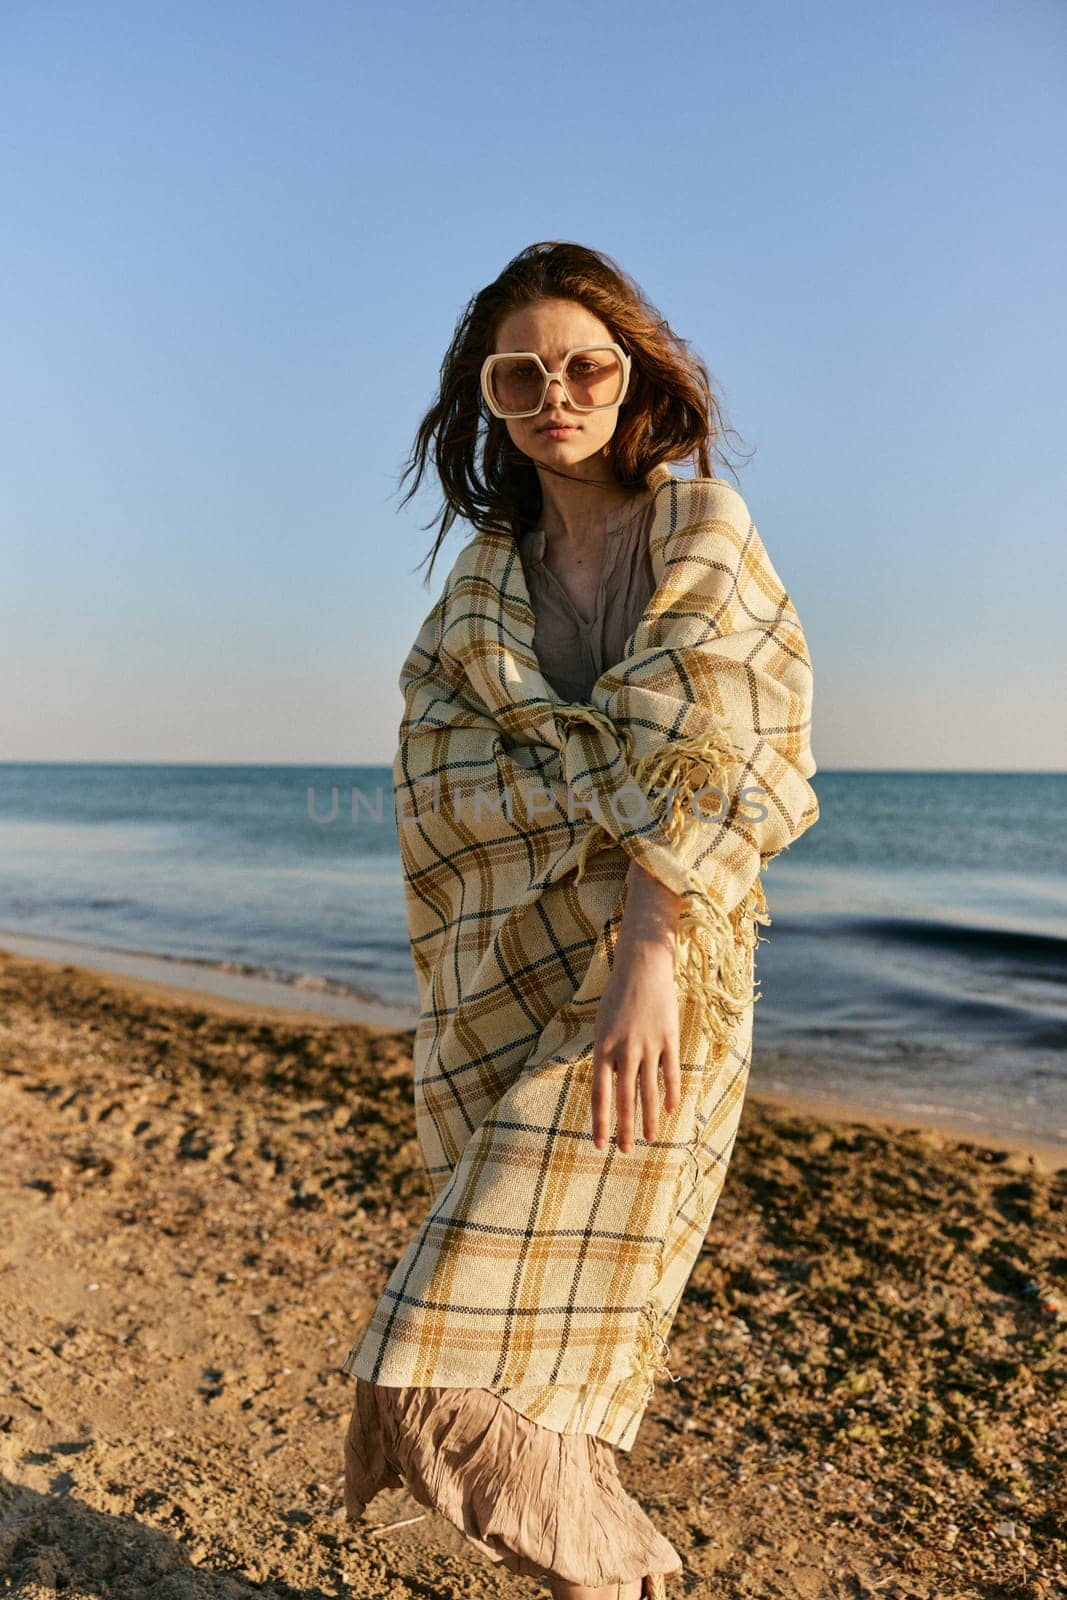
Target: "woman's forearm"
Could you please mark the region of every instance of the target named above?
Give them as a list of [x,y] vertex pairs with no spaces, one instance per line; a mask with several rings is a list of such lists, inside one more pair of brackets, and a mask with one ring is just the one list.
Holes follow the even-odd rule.
[[668,888],[635,861],[631,861],[627,879],[627,897],[620,932],[620,942],[624,944],[655,942],[663,943],[672,950],[676,947],[681,897]]

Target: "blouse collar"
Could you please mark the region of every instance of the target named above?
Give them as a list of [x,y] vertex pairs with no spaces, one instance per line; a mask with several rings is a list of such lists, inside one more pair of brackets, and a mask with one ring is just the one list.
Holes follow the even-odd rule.
[[[448,627],[458,627],[476,648],[464,648],[464,666],[474,694],[508,735],[521,743],[541,742],[560,749],[561,735],[554,712],[564,702],[542,675],[534,643],[536,619],[522,560],[518,558],[513,534],[480,528],[460,553],[448,580],[445,610],[449,611],[449,596],[456,611]],[[688,536],[704,503],[698,481],[678,478],[661,462],[646,475],[646,485],[654,500],[648,537],[650,558],[657,587],[662,587],[667,573],[667,546]],[[607,675],[593,687],[590,700],[603,711],[611,677]],[[654,594],[645,617],[657,614]]]
[[[623,503],[608,515],[605,526],[607,535],[614,535],[630,525],[634,521],[646,514],[652,499],[652,490],[647,486],[628,501]],[[531,563],[543,562],[547,541],[547,535],[544,529],[536,529],[527,534],[524,543],[524,554]]]

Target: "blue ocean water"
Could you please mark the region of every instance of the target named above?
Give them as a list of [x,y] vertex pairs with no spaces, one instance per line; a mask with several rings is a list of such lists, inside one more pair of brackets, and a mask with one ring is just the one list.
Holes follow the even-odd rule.
[[[820,800],[820,822],[767,868],[765,885],[772,921],[759,947],[753,1086],[974,1123],[976,1133],[993,1129],[1067,1143],[1067,775],[821,771],[813,781]],[[238,766],[0,763],[0,947],[153,975],[219,992],[273,995],[281,986],[292,1002],[342,1015],[414,1017],[416,1002],[388,767]]]

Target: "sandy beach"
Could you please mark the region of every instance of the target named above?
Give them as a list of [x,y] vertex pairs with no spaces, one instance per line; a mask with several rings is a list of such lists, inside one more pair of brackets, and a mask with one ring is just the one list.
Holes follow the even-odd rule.
[[[3,1303],[0,1417],[0,1592],[35,1599],[191,1600],[201,1596],[481,1597],[544,1593],[477,1557],[454,1529],[398,1491],[375,1501],[367,1524],[349,1527],[341,1509],[341,1439],[351,1399],[338,1363],[427,1205],[410,1108],[410,1032],[222,1000],[0,951],[0,1189]],[[727,1186],[670,1338],[672,1382],[658,1389],[633,1453],[620,1455],[622,1477],[687,1561],[672,1597],[1049,1597],[1067,1582],[1064,1504],[1067,1348],[1066,1164],[1055,1146],[976,1145],[955,1129],[879,1119],[875,1109],[806,1104],[750,1092]]]

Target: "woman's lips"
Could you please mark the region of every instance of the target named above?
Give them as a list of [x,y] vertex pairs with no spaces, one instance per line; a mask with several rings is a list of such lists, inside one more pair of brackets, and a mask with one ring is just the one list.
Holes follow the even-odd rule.
[[558,425],[545,427],[539,430],[543,436],[553,438],[564,437],[576,430],[576,425]]

